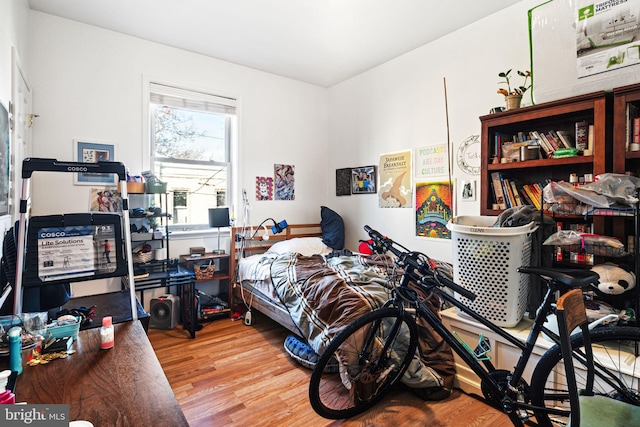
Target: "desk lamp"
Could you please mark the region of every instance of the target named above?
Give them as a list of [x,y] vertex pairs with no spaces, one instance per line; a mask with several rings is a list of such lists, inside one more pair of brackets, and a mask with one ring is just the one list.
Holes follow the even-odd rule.
[[217,208],[209,208],[209,227],[213,228],[215,226],[218,230],[218,249],[211,251],[215,254],[224,254],[225,250],[220,248],[220,227],[230,227],[229,207],[219,207]]

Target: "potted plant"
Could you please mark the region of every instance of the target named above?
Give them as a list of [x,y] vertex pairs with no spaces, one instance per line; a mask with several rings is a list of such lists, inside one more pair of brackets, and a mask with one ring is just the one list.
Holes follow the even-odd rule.
[[498,84],[506,84],[508,88],[501,88],[496,92],[505,96],[506,108],[508,110],[521,107],[520,106],[523,94],[532,86],[527,84],[528,78],[531,76],[530,71],[517,71],[517,75],[524,77],[523,85],[519,86],[514,86],[512,89],[510,78],[511,68],[508,71],[499,73],[499,77],[505,79]]

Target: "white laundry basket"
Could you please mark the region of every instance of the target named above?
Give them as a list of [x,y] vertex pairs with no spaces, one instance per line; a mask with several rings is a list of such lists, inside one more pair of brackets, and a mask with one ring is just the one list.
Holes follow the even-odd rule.
[[529,283],[529,275],[518,273],[517,269],[522,266],[529,266],[531,255],[531,236],[537,228],[534,222],[519,227],[494,227],[498,217],[478,216],[461,216],[450,220],[446,227],[452,232],[454,281],[476,295],[476,300],[470,301],[456,293],[454,297],[497,325],[504,327],[514,327],[522,318],[527,306]]

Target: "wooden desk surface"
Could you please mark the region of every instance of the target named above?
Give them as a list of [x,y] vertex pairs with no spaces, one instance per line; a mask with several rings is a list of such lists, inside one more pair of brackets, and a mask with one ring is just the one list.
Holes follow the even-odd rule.
[[97,426],[187,426],[188,424],[140,322],[140,321],[115,324],[115,347],[108,350],[100,350],[100,333],[98,328],[81,331],[74,345],[76,352],[65,359],[57,359],[45,365],[28,366],[25,362],[22,374],[18,377],[15,389],[16,401],[32,404],[70,404],[69,420],[87,420]]

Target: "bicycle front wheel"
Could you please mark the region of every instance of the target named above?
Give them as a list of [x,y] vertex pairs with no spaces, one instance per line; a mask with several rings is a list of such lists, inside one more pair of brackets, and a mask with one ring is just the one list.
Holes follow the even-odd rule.
[[[640,406],[640,329],[632,327],[617,327],[595,328],[590,334],[594,356],[595,373],[593,393]],[[569,416],[570,404],[563,359],[560,348],[556,345],[546,352],[539,361],[532,376],[531,393],[532,405],[548,408],[546,411],[541,410],[534,412],[539,426],[565,426]],[[587,367],[574,356],[573,361],[578,390],[585,389]],[[574,353],[584,354],[582,334],[572,336],[572,348]],[[548,410],[559,410],[560,414],[552,413]]]
[[[312,373],[309,388],[309,396],[312,407],[321,416],[331,419],[339,419],[348,418],[363,412],[377,403],[402,376],[415,354],[417,345],[417,325],[410,315],[395,308],[383,308],[365,314],[348,325],[333,339],[322,354]],[[337,362],[338,369],[328,369]]]

